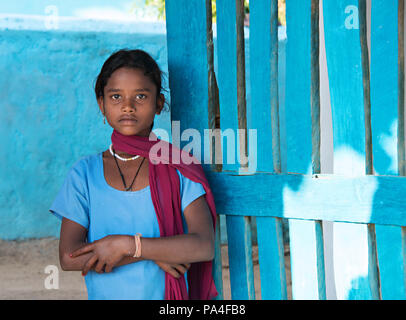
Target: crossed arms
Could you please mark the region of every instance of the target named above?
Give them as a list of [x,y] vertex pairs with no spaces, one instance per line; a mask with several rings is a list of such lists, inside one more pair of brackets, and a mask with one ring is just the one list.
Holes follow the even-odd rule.
[[135,251],[134,235],[110,235],[90,243],[86,242],[87,229],[73,221],[63,218],[60,235],[59,253],[61,268],[66,271],[82,271],[82,275],[86,275],[89,270],[93,270],[99,273],[110,272],[115,267],[144,260],[153,260],[165,271],[177,278],[184,274],[189,267],[191,263],[212,260],[214,256],[214,232],[210,210],[203,195],[192,202],[184,210],[184,216],[190,233],[175,236],[151,238],[141,237],[141,257],[137,258],[132,257]]

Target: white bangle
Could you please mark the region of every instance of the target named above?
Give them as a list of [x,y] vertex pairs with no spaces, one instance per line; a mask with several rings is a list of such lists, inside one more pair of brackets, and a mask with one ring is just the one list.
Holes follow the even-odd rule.
[[134,235],[136,250],[135,248],[135,252],[133,256],[135,258],[139,258],[141,255],[141,244],[140,237],[143,236],[139,233],[135,234],[137,235]]

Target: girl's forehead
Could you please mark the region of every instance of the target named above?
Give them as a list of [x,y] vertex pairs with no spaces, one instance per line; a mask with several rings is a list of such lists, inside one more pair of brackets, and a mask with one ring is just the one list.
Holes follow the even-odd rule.
[[111,75],[106,84],[106,87],[112,87],[121,89],[130,88],[128,89],[135,88],[147,88],[151,89],[155,88],[155,84],[151,80],[150,78],[144,75],[144,71],[139,69],[125,68],[121,68],[114,71]]

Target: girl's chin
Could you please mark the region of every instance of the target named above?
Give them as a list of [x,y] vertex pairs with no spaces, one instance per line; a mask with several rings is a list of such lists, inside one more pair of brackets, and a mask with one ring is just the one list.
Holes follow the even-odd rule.
[[150,132],[147,132],[147,130],[141,130],[143,131],[136,130],[129,128],[116,128],[115,130],[122,134],[122,135],[129,136],[137,135],[140,136],[144,136],[148,137]]

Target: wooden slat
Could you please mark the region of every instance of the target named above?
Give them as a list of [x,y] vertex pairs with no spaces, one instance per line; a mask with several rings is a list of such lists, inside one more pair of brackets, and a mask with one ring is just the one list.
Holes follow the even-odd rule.
[[270,9],[271,1],[252,1],[250,4],[250,34],[249,39],[250,61],[251,106],[252,104],[251,121],[251,128],[257,130],[257,170],[274,172],[272,149],[272,145],[270,137],[272,134],[272,124],[270,114],[271,88],[271,71],[269,62],[271,59],[271,48]]
[[[251,175],[238,175],[238,172],[224,172],[218,173],[206,172],[220,212],[227,215],[266,216],[271,216],[290,219],[322,220],[342,222],[369,223],[388,225],[406,226],[406,210],[403,198],[406,193],[406,178],[391,176],[363,176],[353,177],[338,175],[318,175],[312,176],[296,174],[285,174],[259,173]],[[379,185],[380,197],[374,203],[374,214],[371,214],[372,196]],[[334,206],[327,205],[333,202]],[[261,193],[257,192],[260,187]],[[347,209],[352,208],[353,212]]]
[[208,89],[208,128],[214,130],[213,136],[210,142],[210,156],[211,170],[216,171],[222,171],[221,156],[221,141],[215,141],[216,137],[219,133],[220,125],[219,95],[219,93],[214,66],[214,46],[212,20],[212,0],[206,0],[206,28],[208,71],[208,82],[209,80]]
[[[234,130],[236,141],[235,150],[229,149],[227,145],[223,144],[223,169],[238,168],[247,158],[247,129],[245,87],[245,65],[244,32],[243,24],[244,18],[243,0],[221,0],[216,2],[217,14],[218,63],[220,108],[220,118],[221,128]],[[252,251],[250,218],[239,216],[226,216],[230,271],[230,282],[233,299],[255,299],[254,280],[252,265]],[[230,163],[230,151],[235,154],[238,161],[234,164]],[[241,131],[244,136],[239,136]]]
[[[400,78],[404,76],[402,63],[398,63],[404,49],[398,42],[398,36],[403,41],[403,21],[402,10],[398,10],[403,1],[393,1],[390,6],[385,0],[372,1],[371,16],[371,83],[373,150],[374,168],[378,174],[401,174],[403,169],[401,156],[404,151],[404,139],[397,139],[404,136],[404,128],[403,113],[404,105],[401,101],[403,94],[399,93],[404,91],[402,82]],[[375,225],[381,285],[382,299],[406,299],[406,294],[404,278],[403,237],[402,227]],[[374,198],[379,199],[381,193],[379,188]],[[398,11],[401,13],[398,21]]]
[[[215,93],[213,74],[213,48],[208,47],[206,41],[212,37],[206,28],[206,7],[205,2],[176,1],[169,0],[165,1],[168,56],[169,85],[171,94],[171,121],[180,121],[180,128],[181,132],[189,127],[199,131],[202,137],[206,127],[213,128],[213,112],[215,112]],[[219,294],[215,299],[223,299],[221,254],[220,245],[220,222],[217,218],[216,235],[216,247],[213,268],[214,281]],[[204,152],[203,148],[199,150],[193,150],[193,154],[201,156]],[[194,93],[185,95],[185,90]],[[175,144],[181,141],[171,139]],[[209,78],[211,87],[209,97]],[[210,31],[212,25],[207,26]],[[200,160],[203,164],[203,156]]]
[[291,253],[292,283],[292,291],[293,299],[316,299],[321,300],[326,299],[325,274],[323,248],[323,239],[322,226],[320,221],[310,221],[289,219],[289,229],[290,233]]
[[283,235],[281,218],[257,218],[257,232],[260,236],[258,239],[258,250],[260,271],[261,289],[261,298],[264,300],[287,300],[287,292],[286,277],[284,259]]
[[[326,48],[333,120],[334,152],[334,173],[341,173],[366,174],[365,126],[365,111],[368,106],[364,100],[364,88],[363,83],[366,75],[363,71],[362,53],[360,40],[363,35],[359,27],[360,21],[366,23],[358,17],[365,15],[365,1],[361,0],[358,8],[358,1],[350,0],[337,1],[333,0],[323,1]],[[370,233],[370,228],[366,225],[334,223],[334,265],[337,295],[337,299],[379,299],[379,285],[377,277],[377,266],[373,248],[374,242],[369,240],[375,238]],[[352,214],[356,214],[354,210],[347,208]],[[374,193],[365,196],[373,198]]]
[[405,129],[405,86],[405,76],[404,72],[405,64],[405,51],[404,36],[405,32],[404,27],[405,5],[404,0],[398,0],[398,67],[398,133],[398,160],[399,174],[405,177],[406,173],[406,162]]
[[[165,4],[166,8],[166,20],[168,59],[169,86],[171,94],[171,121],[180,121],[180,133],[189,128],[199,131],[201,137],[204,137],[204,129],[207,129],[209,119],[208,114],[208,65],[206,39],[206,9],[205,2],[197,2],[168,0]],[[203,157],[204,152],[203,143],[200,150],[192,150],[193,155],[197,157],[203,162]],[[173,143],[183,148],[189,141],[175,141],[181,138],[173,136]],[[187,92],[194,94],[185,94]]]
[[[208,122],[208,129],[215,129],[220,128],[217,117],[219,114],[219,104],[218,89],[214,67],[214,48],[213,41],[212,18],[212,0],[206,0],[206,36],[207,52],[208,74]],[[215,256],[213,260],[213,275],[218,294],[215,299],[220,300],[224,300],[223,289],[222,262],[221,247],[221,239],[220,216],[217,215],[216,235],[215,244]],[[211,170],[216,171],[221,171],[222,166],[221,163],[217,164],[217,158],[222,155],[215,153],[221,151],[221,141],[217,142],[213,137],[210,143],[210,156]],[[220,151],[216,144],[220,142]]]
[[221,241],[220,218],[218,214],[217,216],[216,234],[215,245],[215,256],[213,262],[213,275],[215,284],[218,294],[215,299],[218,300],[223,300],[224,298],[223,287],[222,266],[221,245]]
[[230,272],[231,296],[232,300],[251,300],[255,299],[255,294],[253,270],[252,257],[251,232],[251,225],[248,217],[234,216],[227,216],[227,228],[228,248]]
[[[237,107],[237,57],[236,50],[237,46],[236,37],[236,0],[220,0],[216,2],[217,48],[218,72],[219,102],[220,100],[220,122],[222,131],[229,129],[233,130],[234,138],[234,144],[237,137],[238,120]],[[235,144],[232,150],[224,140],[222,146],[223,170],[238,170],[238,151],[238,144]]]
[[[276,69],[278,64],[278,50],[277,23],[275,13],[271,18],[271,10],[275,11],[276,1],[251,1],[250,6],[250,69],[252,117],[252,128],[257,130],[257,170],[274,172],[281,172],[279,133],[278,106],[278,74]],[[272,299],[287,299],[287,290],[284,257],[284,248],[282,230],[282,220],[278,218],[266,217],[256,217],[257,231],[258,253],[261,284],[261,298],[265,300]],[[274,24],[271,30],[270,20]],[[256,214],[256,208],[250,212]],[[276,161],[272,160],[276,157]]]
[[[319,76],[318,14],[319,8],[318,1],[312,0],[287,1],[286,7],[287,19],[287,31],[286,64],[287,68],[286,77],[286,114],[295,116],[288,116],[286,120],[287,153],[287,167],[289,171],[298,172],[305,174],[309,169],[314,173],[320,173],[320,109]],[[323,241],[321,223],[312,221],[301,221],[290,218],[289,223],[290,255],[291,259],[292,291],[292,299],[325,299],[324,262],[323,250],[317,250],[323,247]],[[303,209],[298,207],[298,215]]]

